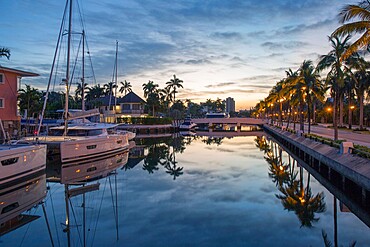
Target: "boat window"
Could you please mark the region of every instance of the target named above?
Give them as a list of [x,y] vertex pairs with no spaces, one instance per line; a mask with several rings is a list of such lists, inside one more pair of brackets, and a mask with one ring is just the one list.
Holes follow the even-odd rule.
[[87,149],[94,149],[98,146],[96,145],[91,145],[87,146]]
[[11,158],[4,160],[2,160],[1,163],[3,166],[6,166],[14,164],[18,162],[19,157],[13,157],[15,158]]
[[97,170],[97,168],[95,167],[91,167],[87,169],[87,172],[91,172]]
[[100,129],[96,129],[98,130],[89,130],[87,134],[89,136],[96,136],[101,134],[104,132]]
[[1,214],[7,213],[19,207],[19,203],[18,202],[14,202],[16,203],[13,203],[7,206],[2,209]]

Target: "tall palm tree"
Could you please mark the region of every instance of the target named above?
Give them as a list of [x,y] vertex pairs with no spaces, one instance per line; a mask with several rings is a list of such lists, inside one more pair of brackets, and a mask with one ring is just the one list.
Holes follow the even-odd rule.
[[168,87],[163,88],[165,89],[160,89],[159,92],[160,99],[162,103],[162,104],[167,111],[168,111],[170,103],[171,101],[172,103],[172,93],[170,88]]
[[183,81],[176,77],[176,75],[173,75],[174,78],[167,82],[166,81],[167,87],[168,87],[173,90],[173,96],[174,94],[173,101],[174,103],[176,100],[175,94],[177,93],[176,88],[183,88],[183,84],[182,86]]
[[145,83],[142,85],[144,93],[144,97],[148,98],[147,99],[147,102],[149,106],[152,106],[152,115],[155,116],[155,107],[158,103],[159,99],[159,95],[158,90],[159,85],[154,83],[154,82],[149,80],[148,83]]
[[304,96],[307,104],[308,126],[308,133],[310,133],[311,127],[311,109],[312,105],[313,97],[321,97],[321,92],[315,91],[322,88],[320,86],[319,74],[313,65],[312,61],[308,60],[305,60],[302,64],[299,70],[300,70],[300,76],[304,86],[302,89],[306,92]]
[[2,47],[0,49],[0,57],[6,57],[9,61],[10,55],[10,50],[8,48]]
[[[370,1],[360,1],[357,6],[353,4],[347,5],[340,11],[339,16],[340,22],[344,24],[339,27],[332,33],[331,37],[337,37],[349,35],[354,34],[360,34],[356,41],[347,48],[341,55],[341,60],[344,60],[354,53],[361,49],[368,49],[370,42]],[[348,22],[352,20],[354,22]]]
[[321,56],[317,68],[319,72],[325,69],[329,69],[326,79],[326,83],[331,90],[331,95],[333,99],[333,117],[334,135],[334,139],[338,141],[338,107],[340,99],[343,97],[344,91],[344,65],[346,61],[341,59],[342,55],[346,52],[349,46],[349,41],[350,37],[348,36],[341,40],[338,36],[328,37],[332,47],[332,50],[326,55]]
[[125,96],[127,94],[127,92],[131,92],[132,91],[131,87],[132,87],[131,83],[125,80],[124,82],[120,82],[121,86],[119,90],[120,93],[123,93],[123,91]]
[[118,87],[115,83],[114,85],[114,82],[111,82],[104,84],[104,92],[105,96],[111,95],[115,96],[114,93],[114,89]]

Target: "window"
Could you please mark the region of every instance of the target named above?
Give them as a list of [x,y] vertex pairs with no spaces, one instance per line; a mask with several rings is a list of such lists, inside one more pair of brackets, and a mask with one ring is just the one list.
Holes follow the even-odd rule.
[[1,74],[0,72],[0,84],[4,84],[4,74]]
[[0,98],[0,108],[4,108],[4,98]]

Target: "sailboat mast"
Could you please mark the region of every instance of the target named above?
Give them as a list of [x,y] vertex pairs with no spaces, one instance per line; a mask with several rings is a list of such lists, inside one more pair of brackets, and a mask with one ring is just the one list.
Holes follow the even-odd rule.
[[82,107],[82,111],[85,111],[85,102],[84,97],[85,91],[84,93],[85,81],[85,55],[85,32],[83,29],[82,34],[83,43],[82,48],[82,70],[81,87],[81,95]]
[[114,120],[116,123],[116,115],[117,99],[117,80],[118,74],[117,76],[118,66],[118,42],[116,39],[116,48],[115,65],[116,65],[115,68],[115,87],[116,85],[115,90],[115,100],[114,105],[115,103],[114,110]]
[[66,90],[65,101],[64,120],[64,135],[67,135],[68,125],[68,118],[69,98],[70,70],[70,54],[71,46],[72,26],[72,4],[73,6],[72,0],[69,0],[70,6],[69,11],[69,15],[68,34],[67,53],[66,75],[65,82]]

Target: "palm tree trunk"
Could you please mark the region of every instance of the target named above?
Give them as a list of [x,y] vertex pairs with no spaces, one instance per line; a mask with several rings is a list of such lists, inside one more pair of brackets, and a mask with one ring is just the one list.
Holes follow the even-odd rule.
[[316,103],[314,100],[313,105],[313,123],[316,124]]
[[338,113],[338,106],[337,108],[338,104],[337,93],[338,92],[334,93],[333,111],[333,119],[334,135],[334,140],[338,140],[338,121],[337,117]]
[[308,110],[307,108],[308,112],[307,110],[308,116],[308,134],[310,134],[311,126],[311,102],[310,97],[308,94],[307,97],[308,95],[307,100],[307,106]]
[[304,131],[304,123],[303,108],[303,102],[301,101],[299,105],[299,111],[300,125],[300,129],[303,133]]
[[287,127],[285,128],[289,128],[291,114],[292,112],[292,108],[293,107],[289,106],[289,112],[287,122]]
[[339,100],[339,126],[342,127],[343,125],[343,103],[344,105],[343,100],[343,96],[345,95],[341,94],[340,93]]
[[282,126],[283,125],[282,120],[282,102],[279,102],[279,118],[280,126]]
[[364,102],[364,96],[363,94],[359,94],[358,96],[359,100],[360,112],[359,124],[359,128],[362,130],[364,128],[363,124],[364,126],[364,105],[363,100]]
[[352,117],[351,102],[351,95],[349,92],[348,99],[348,123],[349,129],[352,129]]

